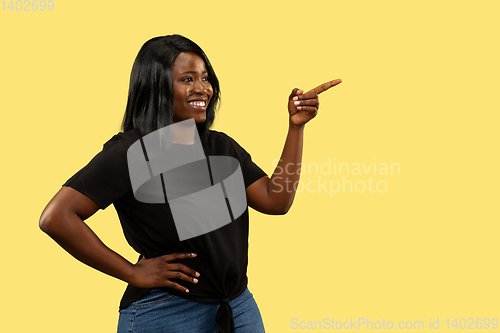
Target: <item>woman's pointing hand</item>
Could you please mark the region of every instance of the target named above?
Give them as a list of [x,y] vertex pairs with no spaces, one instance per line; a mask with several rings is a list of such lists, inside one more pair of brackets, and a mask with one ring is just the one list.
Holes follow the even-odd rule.
[[319,108],[319,103],[318,94],[319,94],[342,82],[339,78],[325,83],[305,93],[301,90],[297,88],[293,89],[293,90],[289,97],[288,108],[290,116],[290,124],[294,127],[300,127],[304,125],[309,121],[316,116]]

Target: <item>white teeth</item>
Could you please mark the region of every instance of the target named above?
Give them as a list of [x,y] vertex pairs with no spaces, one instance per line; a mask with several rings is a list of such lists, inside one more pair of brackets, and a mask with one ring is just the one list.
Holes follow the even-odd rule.
[[188,103],[194,106],[205,106],[205,102],[204,101],[200,102],[194,101],[195,102],[190,102]]

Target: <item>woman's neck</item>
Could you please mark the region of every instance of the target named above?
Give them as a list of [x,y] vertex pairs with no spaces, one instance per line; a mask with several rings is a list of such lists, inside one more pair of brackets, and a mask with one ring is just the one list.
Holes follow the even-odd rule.
[[172,139],[173,143],[179,144],[183,144],[187,145],[195,143],[196,124],[192,121],[183,121],[181,122],[175,123],[171,126],[173,126]]

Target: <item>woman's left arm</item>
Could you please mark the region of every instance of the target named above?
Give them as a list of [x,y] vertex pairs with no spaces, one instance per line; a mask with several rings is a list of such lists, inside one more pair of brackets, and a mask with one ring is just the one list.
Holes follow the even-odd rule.
[[[317,115],[319,106],[318,91],[321,92],[329,88],[321,90],[312,90],[306,93],[296,88],[292,92],[289,97],[288,107],[289,115],[289,128],[282,154],[278,164],[271,178],[266,176],[256,181],[247,188],[246,192],[249,206],[260,212],[267,214],[279,215],[287,213],[293,202],[300,175],[303,145],[303,136],[305,124]],[[342,81],[338,80],[334,85]]]

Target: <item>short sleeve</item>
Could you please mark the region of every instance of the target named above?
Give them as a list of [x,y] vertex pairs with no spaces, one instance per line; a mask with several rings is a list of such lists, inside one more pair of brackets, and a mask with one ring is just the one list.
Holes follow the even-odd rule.
[[252,161],[250,154],[247,153],[247,155],[242,164],[242,169],[245,185],[245,187],[248,187],[253,183],[259,179],[267,175],[261,168]]
[[75,174],[62,185],[64,186],[71,187],[85,195],[98,204],[103,209],[119,199],[131,190],[131,186],[127,162],[127,154],[128,144],[120,132],[103,145],[103,150],[96,155],[89,163]]
[[259,179],[267,175],[258,165],[253,162],[250,154],[233,139],[225,134],[224,134],[230,141],[240,159],[241,166],[245,185],[246,188]]

